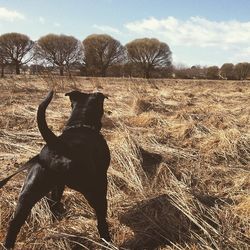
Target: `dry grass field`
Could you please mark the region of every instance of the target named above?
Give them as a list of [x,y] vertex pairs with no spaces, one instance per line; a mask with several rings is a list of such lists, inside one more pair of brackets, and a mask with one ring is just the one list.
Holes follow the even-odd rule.
[[[56,94],[47,110],[47,121],[53,130],[59,135],[70,113],[70,102],[63,94],[75,88],[84,91],[92,91],[97,88],[111,97],[106,101],[102,132],[107,140],[111,151],[112,161],[108,172],[109,184],[108,197],[109,203],[108,220],[114,245],[104,246],[98,238],[95,215],[83,197],[75,191],[66,188],[63,198],[66,211],[60,221],[53,221],[53,216],[49,211],[46,199],[41,200],[33,209],[29,218],[23,227],[17,239],[16,249],[68,249],[134,249],[138,250],[165,249],[250,249],[250,82],[224,81],[172,80],[119,79],[103,78],[78,78],[70,79],[55,77],[21,77],[3,78],[0,82],[0,160],[0,179],[12,173],[26,161],[39,151],[44,144],[36,124],[36,112],[37,106],[51,88],[55,88]],[[22,172],[0,190],[0,242],[3,242],[7,226],[15,207],[20,189],[26,174]]]

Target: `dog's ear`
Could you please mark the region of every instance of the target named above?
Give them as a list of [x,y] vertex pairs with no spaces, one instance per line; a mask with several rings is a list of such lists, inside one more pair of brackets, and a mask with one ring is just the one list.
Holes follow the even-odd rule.
[[73,91],[66,93],[65,96],[69,96],[70,97],[77,94],[79,92],[77,91]]
[[110,98],[106,95],[100,92],[95,92],[94,94],[98,97],[104,100],[104,99],[108,99]]
[[69,96],[70,100],[75,100],[81,96],[81,92],[77,91],[72,91],[67,93],[66,92],[65,96]]

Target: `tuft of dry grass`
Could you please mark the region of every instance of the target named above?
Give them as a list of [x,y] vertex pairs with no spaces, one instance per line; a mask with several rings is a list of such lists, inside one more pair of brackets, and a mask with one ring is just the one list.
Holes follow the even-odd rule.
[[[17,240],[16,249],[147,249],[173,249],[249,249],[250,241],[250,125],[249,121],[250,113],[250,82],[183,80],[157,80],[133,79],[60,77],[49,75],[43,77],[25,76],[4,78],[0,80],[1,115],[0,120],[0,150],[1,166],[0,179],[11,173],[39,151],[44,143],[36,127],[36,108],[48,90],[54,88],[56,95],[47,112],[47,120],[54,132],[60,134],[70,112],[70,104],[64,93],[73,89],[89,92],[99,90],[110,96],[105,105],[105,112],[102,131],[110,147],[112,159],[108,174],[109,187],[108,192],[108,219],[113,242],[108,244],[99,240],[96,225],[95,214],[84,198],[79,193],[66,188],[63,197],[65,212],[60,220],[55,220],[49,209],[46,198],[42,199],[33,209]],[[0,190],[0,241],[3,242],[8,223],[12,216],[23,181],[26,173],[21,173]]]

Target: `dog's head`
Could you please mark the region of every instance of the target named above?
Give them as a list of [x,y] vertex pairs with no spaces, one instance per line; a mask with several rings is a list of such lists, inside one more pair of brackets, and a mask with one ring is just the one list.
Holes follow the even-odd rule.
[[79,91],[71,91],[73,92],[66,93],[65,96],[69,96],[71,103],[72,110],[72,114],[69,122],[74,123],[80,123],[96,127],[99,131],[101,128],[101,120],[104,113],[104,111],[103,107],[105,98],[109,98],[103,94],[99,92],[91,93],[83,93]]

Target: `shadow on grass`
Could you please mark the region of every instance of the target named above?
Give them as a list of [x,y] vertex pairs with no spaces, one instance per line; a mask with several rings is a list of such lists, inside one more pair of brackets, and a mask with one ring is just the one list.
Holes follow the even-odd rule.
[[187,242],[190,237],[190,231],[191,223],[189,219],[175,207],[170,203],[170,198],[166,195],[160,195],[158,197],[140,202],[129,211],[120,217],[120,222],[128,226],[132,229],[134,233],[134,237],[126,241],[121,247],[126,249],[137,250],[143,249],[144,250],[152,250],[165,245],[170,245],[173,243],[179,243]]

